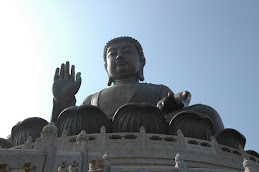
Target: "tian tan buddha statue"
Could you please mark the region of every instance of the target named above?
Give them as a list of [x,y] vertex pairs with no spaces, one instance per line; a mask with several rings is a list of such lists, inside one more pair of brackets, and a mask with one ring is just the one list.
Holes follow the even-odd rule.
[[[185,136],[194,137],[209,140],[211,135],[215,135],[224,129],[224,127],[220,117],[216,111],[210,107],[201,104],[188,107],[191,99],[191,94],[187,91],[176,94],[173,93],[167,86],[143,83],[138,82],[144,80],[144,75],[143,71],[146,61],[142,47],[138,41],[130,37],[119,37],[109,41],[105,46],[103,55],[104,61],[104,66],[108,76],[108,84],[109,88],[104,89],[85,98],[81,107],[73,107],[76,101],[75,96],[80,87],[81,81],[80,73],[75,74],[75,68],[72,64],[70,72],[69,62],[62,64],[60,69],[56,69],[53,86],[54,103],[52,117],[51,121],[56,123],[60,130],[69,130],[70,135],[75,134],[80,131],[74,127],[84,128],[89,132],[95,132],[93,128],[99,131],[102,125],[106,126],[109,132],[138,132],[141,125],[145,125],[146,132],[177,134],[177,130],[181,129]],[[88,119],[83,113],[89,113],[86,109],[93,109],[90,111],[98,111],[104,120],[97,128],[96,123],[100,123],[100,119],[94,119],[98,115],[94,115]],[[80,124],[81,127],[79,127],[79,121],[86,121],[90,121],[86,124]],[[64,111],[63,110],[69,106],[73,106]]]
[[[68,135],[75,135],[84,130],[88,133],[99,133],[102,126],[106,127],[107,132],[139,132],[140,127],[143,126],[147,132],[152,133],[177,135],[177,132],[180,128],[184,136],[207,140],[214,136],[220,144],[224,144],[236,148],[244,147],[245,143],[245,137],[237,131],[232,129],[225,129],[222,121],[218,113],[212,108],[208,106],[200,104],[189,106],[191,95],[188,91],[185,91],[175,94],[166,86],[139,82],[144,80],[144,75],[143,71],[146,61],[142,47],[138,41],[130,37],[119,37],[109,41],[104,48],[103,59],[104,57],[104,66],[108,76],[108,84],[109,88],[104,89],[85,98],[81,106],[75,106],[76,101],[75,96],[79,89],[81,84],[81,78],[80,73],[75,74],[75,65],[70,66],[69,62],[56,69],[52,91],[54,95],[51,122],[55,122],[59,130],[59,136],[63,130],[67,130]],[[17,134],[12,132],[12,137]],[[22,144],[23,140],[17,142]]]

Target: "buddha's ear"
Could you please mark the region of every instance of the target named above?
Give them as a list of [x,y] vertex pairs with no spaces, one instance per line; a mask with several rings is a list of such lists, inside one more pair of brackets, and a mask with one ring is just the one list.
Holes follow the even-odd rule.
[[107,63],[104,63],[104,66],[107,73],[108,79],[107,86],[111,86],[111,85],[113,81],[112,77],[108,74],[107,67]]
[[111,86],[112,82],[113,82],[112,77],[108,75],[108,79],[107,86]]
[[144,81],[144,75],[143,70],[146,62],[145,57],[143,57],[140,62],[140,68],[138,74],[138,78],[140,81]]
[[104,63],[104,67],[107,73],[107,63]]
[[142,64],[143,69],[144,68],[146,61],[145,57],[143,57],[141,62]]

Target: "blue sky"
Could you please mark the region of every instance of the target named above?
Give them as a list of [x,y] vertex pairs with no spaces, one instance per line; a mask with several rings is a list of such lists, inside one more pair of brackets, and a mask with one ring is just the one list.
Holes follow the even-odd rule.
[[0,32],[0,55],[2,63],[0,70],[2,75],[1,94],[2,119],[1,124],[0,137],[4,137],[10,133],[12,126],[28,117],[37,116],[49,120],[52,108],[52,96],[51,89],[55,68],[64,62],[69,61],[76,66],[76,71],[81,71],[83,81],[80,90],[77,95],[77,105],[80,105],[85,97],[106,87],[107,77],[103,65],[103,48],[107,41],[117,36],[131,36],[137,39],[142,44],[147,62],[144,71],[146,83],[163,84],[171,88],[175,93],[186,90],[192,93],[192,104],[202,103],[210,106],[217,110],[221,117],[226,128],[234,128],[243,134],[247,139],[246,150],[251,149],[259,152],[258,141],[258,130],[259,113],[256,109],[259,105],[259,67],[259,1],[224,0],[212,1],[205,0],[187,1],[166,0],[160,1],[149,0],[115,1],[66,0],[58,1],[12,1],[2,0],[0,4],[0,19],[1,23]]

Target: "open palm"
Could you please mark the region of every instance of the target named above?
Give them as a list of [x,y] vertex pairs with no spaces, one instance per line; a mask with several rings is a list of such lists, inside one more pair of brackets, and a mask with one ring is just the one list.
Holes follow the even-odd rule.
[[70,67],[69,62],[66,62],[66,64],[62,64],[60,70],[58,67],[56,70],[54,77],[54,81],[52,89],[53,95],[56,101],[61,102],[65,102],[71,100],[78,91],[80,87],[81,83],[81,74],[80,72],[75,75],[75,67],[73,64],[71,67],[71,73],[70,71]]

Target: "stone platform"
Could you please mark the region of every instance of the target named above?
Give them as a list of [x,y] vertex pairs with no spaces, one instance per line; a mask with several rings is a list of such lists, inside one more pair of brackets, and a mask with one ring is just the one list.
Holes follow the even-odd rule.
[[67,171],[93,171],[130,172],[144,171],[165,172],[169,171],[174,172],[242,172],[250,172],[254,171],[259,172],[259,158],[253,156],[246,153],[242,148],[238,150],[233,148],[218,144],[214,137],[209,141],[185,137],[179,129],[177,136],[169,135],[146,133],[142,126],[139,133],[106,133],[106,129],[102,126],[101,133],[87,134],[84,132],[76,136],[67,136],[65,130],[60,138],[55,134],[44,134],[33,143],[29,139],[25,144],[9,149],[0,149],[0,172],[17,170],[25,171],[26,168],[32,171],[56,171],[60,172]]

